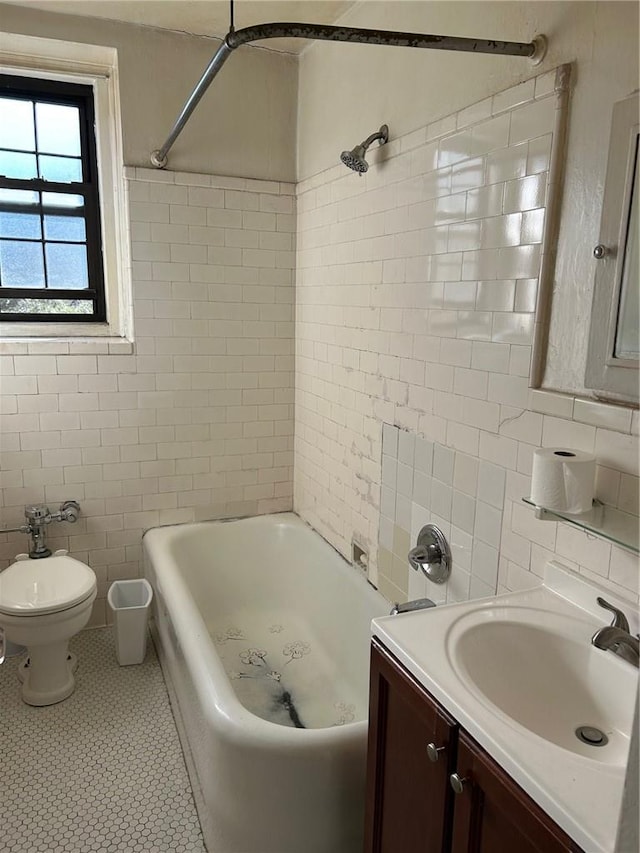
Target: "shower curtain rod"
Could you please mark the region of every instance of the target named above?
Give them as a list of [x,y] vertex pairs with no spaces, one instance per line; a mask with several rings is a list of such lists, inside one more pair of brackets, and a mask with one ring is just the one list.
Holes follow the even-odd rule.
[[531,42],[518,42],[423,34],[301,23],[267,23],[236,30],[232,26],[184,105],[164,144],[150,155],[151,163],[158,168],[164,168],[167,164],[167,155],[199,102],[211,83],[233,51],[241,46],[255,41],[273,38],[299,38],[389,46],[458,51],[517,56],[531,59],[534,64],[539,64],[546,52],[546,37],[538,34]]

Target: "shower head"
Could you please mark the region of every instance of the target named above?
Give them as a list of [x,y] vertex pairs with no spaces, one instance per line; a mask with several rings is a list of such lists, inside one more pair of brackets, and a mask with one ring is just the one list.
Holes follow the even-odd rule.
[[369,166],[365,157],[366,152],[369,147],[375,140],[379,140],[379,144],[382,145],[388,141],[389,135],[388,126],[385,124],[376,132],[372,134],[364,141],[349,151],[344,150],[340,156],[342,163],[352,170],[361,174],[367,171]]
[[343,151],[340,156],[342,162],[349,168],[359,173],[365,173],[368,169],[368,164],[364,156],[366,150],[362,144],[360,144],[350,151]]

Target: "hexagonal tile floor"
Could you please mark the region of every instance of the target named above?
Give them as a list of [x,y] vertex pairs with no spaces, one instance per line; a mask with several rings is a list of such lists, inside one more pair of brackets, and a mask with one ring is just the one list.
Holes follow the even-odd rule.
[[98,851],[137,853],[206,853],[164,679],[151,641],[144,664],[122,668],[116,662],[111,628],[86,630],[72,640],[70,649],[78,655],[77,686],[73,695],[59,704],[38,709],[22,703],[16,671],[20,658],[8,659],[0,669],[0,850],[7,853],[92,853]]

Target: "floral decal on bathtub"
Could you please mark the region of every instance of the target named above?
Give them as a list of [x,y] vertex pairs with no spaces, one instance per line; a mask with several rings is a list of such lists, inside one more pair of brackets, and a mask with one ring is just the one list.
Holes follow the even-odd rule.
[[251,648],[244,651],[240,652],[239,657],[242,663],[253,666],[263,666],[267,653],[264,649]]
[[228,627],[225,632],[216,634],[214,638],[215,642],[221,645],[223,645],[231,640],[246,640],[242,630],[235,627]]
[[[262,630],[256,623],[249,632],[232,625],[212,635],[219,648],[219,654],[240,701],[253,713],[272,722],[298,728],[348,725],[356,719],[356,705],[344,700],[334,692],[333,671],[321,649],[319,659],[314,659],[312,643],[298,638],[289,639],[296,628],[275,622],[263,624]],[[262,639],[264,645],[249,645],[250,636],[254,633]],[[237,642],[243,643],[238,650]]]
[[308,643],[300,641],[295,641],[285,645],[282,652],[284,656],[291,659],[284,664],[286,665],[294,660],[299,659],[310,653],[311,649],[310,645]]
[[[289,690],[281,685],[282,673],[270,667],[267,661],[268,652],[261,648],[252,647],[242,650],[238,655],[241,663],[248,667],[253,667],[255,671],[234,671],[230,674],[231,680],[252,679],[266,679],[278,685],[272,699],[279,710],[284,711],[293,726],[297,728],[305,728]],[[302,641],[294,641],[285,645],[282,651],[282,655],[289,658],[284,665],[285,666],[293,661],[301,658],[311,652],[311,645]]]
[[355,717],[355,705],[343,702],[335,703],[334,707],[339,716],[337,720],[334,724],[334,726],[344,725],[354,721]]
[[[231,671],[228,676],[233,680],[239,680],[245,678],[252,678],[256,677],[255,675],[238,671]],[[270,671],[263,673],[265,677],[277,682],[281,682],[282,674],[274,670],[270,670]]]

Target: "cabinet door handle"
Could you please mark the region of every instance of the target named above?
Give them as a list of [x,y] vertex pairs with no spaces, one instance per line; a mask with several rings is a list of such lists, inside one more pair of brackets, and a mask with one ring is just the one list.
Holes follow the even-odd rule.
[[452,773],[450,776],[450,784],[453,790],[456,794],[460,794],[463,792],[465,784],[469,783],[470,780],[466,778],[461,778],[458,773]]
[[435,743],[431,742],[427,744],[427,754],[430,761],[436,763],[439,759],[439,754],[445,751],[445,746],[437,747]]

